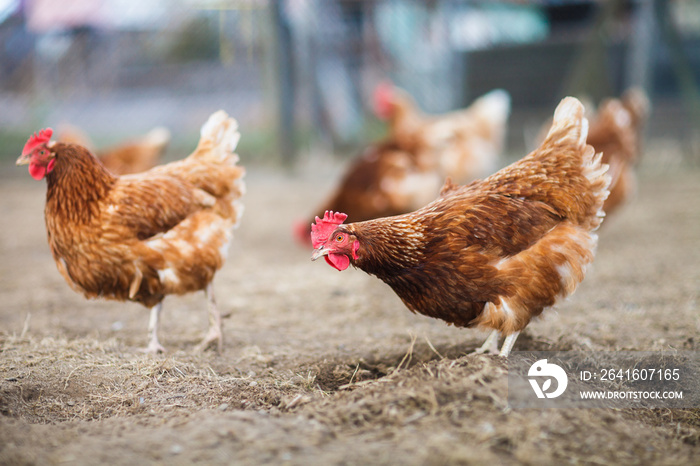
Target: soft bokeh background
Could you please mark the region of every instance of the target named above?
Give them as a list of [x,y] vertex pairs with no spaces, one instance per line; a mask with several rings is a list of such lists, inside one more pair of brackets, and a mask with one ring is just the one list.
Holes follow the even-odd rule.
[[169,158],[184,156],[196,141],[198,128],[213,110],[223,108],[240,120],[243,133],[240,150],[245,162],[292,166],[310,158],[355,153],[360,146],[380,136],[383,128],[372,116],[368,98],[377,83],[388,78],[412,93],[425,111],[440,112],[463,107],[480,95],[498,86],[512,93],[513,111],[509,126],[509,153],[528,148],[541,123],[564,95],[586,96],[594,103],[636,84],[649,91],[654,109],[648,137],[678,145],[682,160],[697,160],[700,119],[700,3],[696,1],[514,1],[510,2],[371,0],[0,0],[0,155],[15,156],[30,132],[44,126],[77,125],[100,147],[140,134],[159,124],[174,132]]
[[[563,95],[575,94],[595,103],[635,85],[645,89],[653,102],[638,173],[638,196],[604,221],[595,262],[576,293],[527,327],[514,350],[588,351],[686,351],[700,354],[700,249],[700,1],[692,0],[490,2],[386,0],[0,0],[0,403],[0,464],[282,464],[307,465],[424,464],[585,464],[674,465],[697,464],[700,453],[700,409],[514,410],[508,407],[507,362],[498,357],[471,354],[487,335],[410,313],[386,284],[356,269],[338,273],[294,242],[290,226],[321,203],[352,156],[384,133],[384,125],[373,116],[369,99],[376,84],[388,78],[414,95],[424,110],[436,113],[465,106],[494,87],[508,90],[513,104],[503,165],[531,149],[541,127]],[[216,277],[217,303],[227,315],[223,354],[193,352],[207,327],[203,293],[166,298],[160,339],[169,352],[152,358],[139,352],[146,340],[148,312],[138,304],[85,299],[68,286],[53,265],[42,214],[46,187],[13,164],[31,132],[47,126],[76,125],[102,148],[165,125],[173,135],[165,160],[181,159],[195,146],[201,124],[221,107],[241,122],[240,156],[247,170],[246,211],[232,243],[230,258]]]

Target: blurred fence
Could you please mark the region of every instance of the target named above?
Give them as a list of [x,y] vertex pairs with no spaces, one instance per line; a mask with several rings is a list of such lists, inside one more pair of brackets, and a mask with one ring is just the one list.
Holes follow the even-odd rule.
[[241,150],[251,158],[291,161],[296,154],[320,146],[329,151],[353,148],[379,135],[368,101],[375,84],[388,78],[409,91],[426,112],[440,112],[465,106],[476,97],[498,86],[511,92],[515,119],[533,110],[548,113],[564,94],[586,94],[595,101],[632,85],[642,85],[655,96],[690,103],[689,133],[698,120],[700,68],[700,2],[651,0],[592,2],[506,2],[387,0],[150,0],[0,0],[0,142],[45,125],[58,126],[64,122],[79,126],[98,142],[110,143],[143,132],[156,125],[168,125],[176,136],[174,144],[191,145],[203,120],[216,109],[223,108],[238,119],[244,131]]

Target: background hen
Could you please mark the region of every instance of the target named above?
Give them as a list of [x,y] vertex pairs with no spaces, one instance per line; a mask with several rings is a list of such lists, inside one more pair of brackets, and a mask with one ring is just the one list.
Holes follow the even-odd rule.
[[602,207],[610,180],[600,156],[586,142],[588,124],[581,104],[575,98],[565,98],[556,109],[552,127],[541,147],[524,158],[484,180],[460,187],[447,183],[438,199],[415,212],[397,216],[344,225],[346,214],[327,212],[323,219],[317,218],[312,233],[313,259],[325,256],[327,263],[342,271],[351,264],[389,284],[410,310],[462,327],[476,327],[494,329],[481,350],[492,350],[500,333],[507,336],[500,354],[507,357],[519,333],[533,318],[562,298],[571,294],[584,277],[587,266],[593,259],[598,237],[593,232],[600,225],[603,216]]
[[600,104],[596,115],[591,118],[590,129],[587,142],[593,146],[597,152],[603,152],[603,162],[610,165],[609,171],[611,178],[610,194],[604,205],[605,212],[609,215],[633,196],[636,190],[636,178],[635,169],[641,153],[642,137],[649,110],[649,100],[641,89],[634,88],[627,91],[618,99],[607,99]]
[[113,173],[117,175],[122,175],[142,172],[156,166],[165,152],[171,139],[171,133],[167,128],[160,126],[154,128],[144,135],[97,151],[94,144],[83,130],[73,125],[63,124],[59,129],[58,140],[61,142],[81,145],[95,154],[98,159]]
[[29,138],[17,165],[28,165],[33,179],[47,179],[45,215],[49,244],[60,273],[73,288],[86,296],[138,302],[151,309],[148,352],[164,351],[156,335],[163,298],[169,294],[182,294],[199,290],[206,290],[209,307],[209,331],[199,347],[203,349],[213,343],[222,346],[221,318],[215,303],[212,282],[215,273],[224,263],[234,227],[238,224],[242,209],[239,199],[244,191],[244,169],[236,165],[239,157],[233,153],[240,137],[236,121],[220,111],[213,114],[201,129],[201,138],[195,151],[187,159],[157,167],[147,172],[119,177],[113,175],[86,149],[78,145],[50,141],[52,130],[47,129]]
[[[465,183],[493,173],[504,142],[506,123],[510,108],[510,100],[506,91],[496,90],[476,100],[468,109],[437,116],[419,114],[410,96],[404,91],[387,84],[381,84],[374,95],[376,110],[379,116],[387,118],[390,123],[388,137],[382,142],[370,145],[348,168],[334,192],[316,212],[321,216],[325,210],[343,211],[351,221],[361,221],[409,212],[421,207],[434,199],[447,176],[457,183]],[[303,221],[297,224],[296,233],[299,240],[304,243],[308,242],[309,222]]]
[[429,152],[438,165],[442,178],[449,176],[453,181],[462,184],[491,174],[497,169],[497,161],[503,147],[507,120],[510,113],[510,95],[505,91],[500,89],[494,90],[478,98],[467,108],[439,115],[430,115],[421,112],[414,100],[406,91],[388,83],[382,83],[376,89],[373,96],[373,105],[377,116],[388,122],[388,140],[394,141],[397,146],[408,151],[420,150]]
[[[610,98],[603,100],[597,108],[590,102],[586,102],[586,115],[590,122],[587,143],[593,146],[596,152],[603,152],[603,163],[609,164],[609,174],[611,178],[610,193],[604,204],[604,210],[608,216],[615,211],[632,197],[636,191],[636,167],[642,152],[643,137],[646,121],[649,115],[650,104],[645,92],[638,88],[630,88],[618,98]],[[538,132],[537,141],[543,141],[547,133],[548,126],[544,123]]]

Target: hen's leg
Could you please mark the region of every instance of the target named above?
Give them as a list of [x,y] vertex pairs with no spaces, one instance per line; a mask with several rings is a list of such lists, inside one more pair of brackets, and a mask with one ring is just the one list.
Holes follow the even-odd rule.
[[159,303],[150,309],[149,327],[148,325],[149,342],[147,347],[142,351],[146,353],[155,354],[165,351],[164,347],[159,343],[157,335],[158,326],[160,313],[162,309],[162,303]]
[[214,343],[216,343],[217,352],[221,352],[223,344],[222,322],[221,315],[216,304],[212,282],[207,287],[205,291],[207,297],[209,320],[209,328],[207,333],[202,341],[196,348],[197,351],[203,351],[210,347]]
[[493,330],[489,335],[483,344],[480,348],[476,349],[475,353],[489,353],[494,354],[498,353],[498,341],[500,334],[498,330]]
[[504,357],[508,357],[509,354],[520,332],[518,331],[511,334],[506,337],[500,352],[500,356]]

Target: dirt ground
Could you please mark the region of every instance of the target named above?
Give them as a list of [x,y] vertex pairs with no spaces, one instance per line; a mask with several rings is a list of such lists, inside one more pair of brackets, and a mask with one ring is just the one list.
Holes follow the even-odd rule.
[[[450,327],[442,322],[411,314],[386,285],[356,269],[339,273],[323,263],[309,261],[310,251],[297,246],[290,235],[291,223],[314,207],[331,185],[318,174],[338,169],[300,170],[294,177],[270,169],[249,169],[246,211],[227,263],[215,280],[219,306],[230,315],[225,322],[225,348],[222,354],[193,352],[207,325],[204,294],[167,298],[164,304],[160,341],[170,351],[154,358],[138,352],[145,345],[148,312],[139,305],[87,300],[70,290],[57,271],[48,249],[43,217],[45,187],[6,160],[0,174],[0,297],[0,464],[262,464],[700,464],[700,410],[511,410],[507,403],[507,363],[498,357],[470,354],[487,336],[481,332]],[[525,330],[514,350],[698,350],[700,269],[700,171],[658,161],[642,167],[637,199],[609,219],[600,232],[600,245],[594,266],[576,293]]]

